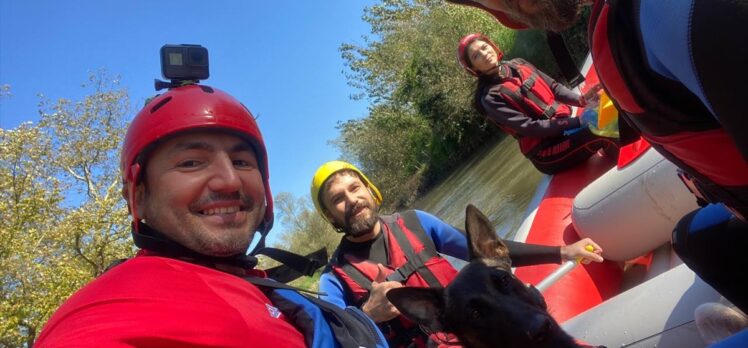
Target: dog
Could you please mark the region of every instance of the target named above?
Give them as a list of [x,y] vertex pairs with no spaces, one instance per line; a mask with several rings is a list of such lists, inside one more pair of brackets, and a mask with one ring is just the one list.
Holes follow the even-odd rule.
[[543,348],[579,348],[572,337],[565,333],[547,311],[547,306],[541,293],[531,285],[526,285],[513,275],[507,246],[496,234],[489,220],[474,205],[468,205],[466,211],[466,226],[470,263],[462,269],[453,281],[445,288],[399,288],[390,290],[386,296],[401,314],[431,333],[442,332],[454,334],[462,346],[469,348],[507,347],[512,348],[536,347]]

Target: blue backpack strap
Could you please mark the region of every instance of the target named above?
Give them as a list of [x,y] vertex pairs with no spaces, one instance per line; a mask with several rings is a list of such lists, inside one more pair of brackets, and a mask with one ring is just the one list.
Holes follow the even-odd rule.
[[338,348],[343,347],[336,341],[332,330],[325,317],[321,309],[297,292],[287,289],[276,289],[268,292],[268,296],[272,302],[294,325],[303,334],[305,341],[307,347],[333,347]]
[[305,338],[307,347],[339,347],[343,348],[352,347],[364,347],[368,348],[387,347],[385,339],[374,323],[365,314],[355,307],[348,307],[344,309],[325,301],[304,296],[295,291],[287,289],[276,289],[268,292],[268,296],[281,312],[294,323],[295,327],[301,331]]
[[388,348],[388,344],[382,333],[371,318],[358,308],[349,306],[344,309],[326,301],[317,298],[305,297],[305,298],[318,306],[326,315],[328,320],[327,322],[332,329],[337,341],[344,347]]
[[345,348],[350,347],[383,348],[389,347],[384,337],[372,320],[357,308],[349,307],[344,309],[325,301],[300,294],[299,289],[264,278],[245,277],[245,279],[261,288],[272,302],[293,324],[304,336],[307,347],[326,347]]

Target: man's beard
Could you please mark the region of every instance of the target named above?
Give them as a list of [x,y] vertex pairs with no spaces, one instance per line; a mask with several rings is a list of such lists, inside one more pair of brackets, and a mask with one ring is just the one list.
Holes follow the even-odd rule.
[[[347,211],[345,215],[345,221],[343,225],[338,227],[345,235],[356,238],[364,235],[368,233],[372,230],[379,218],[378,213],[379,207],[375,204],[371,204],[362,200],[361,203],[357,204]],[[369,208],[370,215],[364,216],[359,217],[353,216],[357,210],[363,208],[362,206]]]
[[508,2],[513,8],[507,13],[513,18],[534,28],[556,32],[560,32],[574,25],[578,20],[581,12],[582,4],[582,0],[538,0],[539,9],[534,15],[525,15],[520,11],[516,2]]
[[[156,200],[147,199],[144,208],[146,212],[147,224],[151,227],[167,236],[171,240],[182,246],[204,255],[223,257],[245,253],[254,236],[257,226],[264,215],[264,211],[251,196],[239,192],[227,193],[214,192],[206,197],[201,197],[198,201],[191,203],[187,210],[178,210],[160,209],[156,207],[167,204]],[[225,223],[221,226],[207,224],[191,212],[199,211],[203,207],[226,200],[241,201],[244,213],[248,215],[246,220]]]

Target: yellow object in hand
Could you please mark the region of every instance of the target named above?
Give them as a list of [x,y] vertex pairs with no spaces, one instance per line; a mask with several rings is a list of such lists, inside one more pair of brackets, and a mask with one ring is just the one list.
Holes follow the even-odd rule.
[[[594,249],[593,245],[589,244],[585,246],[585,250],[590,251],[588,252],[593,252],[594,250]],[[582,262],[581,261],[585,258],[581,257],[577,257],[576,262],[577,264]]]
[[605,92],[601,92],[598,108],[598,114],[597,127],[592,127],[590,128],[593,133],[599,136],[614,138],[619,138],[618,125],[618,111],[610,99]]

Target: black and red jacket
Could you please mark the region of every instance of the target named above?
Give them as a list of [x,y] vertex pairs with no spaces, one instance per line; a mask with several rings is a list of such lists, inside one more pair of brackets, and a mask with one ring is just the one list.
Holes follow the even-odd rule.
[[[742,155],[734,137],[736,129],[726,130],[701,99],[680,82],[666,78],[650,67],[639,23],[640,17],[641,1],[611,1],[596,1],[589,26],[589,35],[591,51],[600,80],[608,94],[621,112],[621,117],[626,122],[620,122],[622,143],[635,139],[636,133],[643,137],[668,159],[696,179],[699,187],[711,202],[722,202],[744,213],[748,212],[748,159]],[[692,33],[690,45],[717,40],[713,38],[698,37]],[[708,84],[713,75],[711,70],[699,72],[704,84]],[[702,13],[710,14],[705,8],[711,6],[708,1],[695,1]],[[746,81],[725,81],[723,85],[744,85]],[[731,52],[706,52],[710,56],[717,57]],[[727,80],[731,79],[732,71],[726,70],[721,78]],[[689,24],[693,26],[701,25],[700,19],[694,18]],[[715,114],[720,115],[719,103],[714,102]],[[730,34],[728,28],[723,28],[728,41]],[[700,53],[694,51],[695,59],[699,57]],[[746,46],[744,42],[734,44]]]
[[512,135],[518,140],[521,152],[526,156],[532,157],[533,153],[545,139],[561,136],[565,130],[576,128],[580,126],[578,119],[568,117],[572,114],[569,105],[580,106],[580,95],[559,84],[527,62],[521,59],[514,59],[502,63],[495,78],[481,91],[481,105],[487,118],[508,134]]

